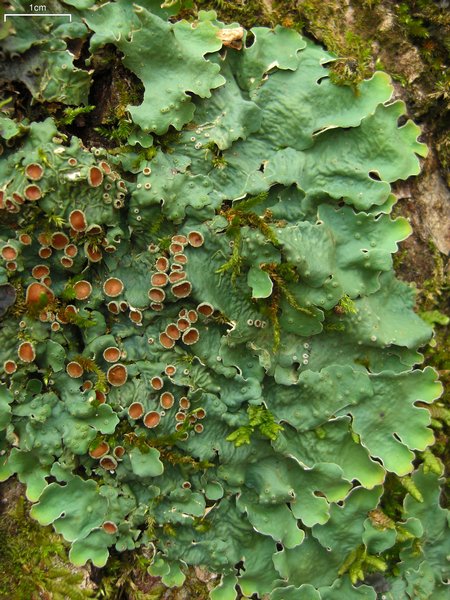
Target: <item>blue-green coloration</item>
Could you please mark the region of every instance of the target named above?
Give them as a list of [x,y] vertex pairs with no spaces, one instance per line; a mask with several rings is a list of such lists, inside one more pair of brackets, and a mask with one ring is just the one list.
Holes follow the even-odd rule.
[[[0,164],[0,281],[2,296],[0,419],[1,479],[15,475],[26,484],[33,517],[70,541],[72,563],[106,565],[110,547],[122,551],[151,545],[155,552],[150,572],[169,586],[182,585],[185,565],[201,565],[223,576],[211,599],[234,600],[238,584],[243,595],[267,595],[271,600],[377,598],[369,574],[379,572],[388,598],[444,598],[449,575],[447,513],[439,507],[440,464],[430,460],[414,471],[414,459],[434,442],[427,406],[442,392],[433,369],[415,369],[422,357],[416,350],[430,338],[432,329],[413,312],[414,292],[393,275],[392,254],[410,231],[407,221],[389,217],[394,202],[389,183],[417,174],[427,147],[417,141],[420,130],[410,121],[398,126],[405,105],[392,100],[390,77],[380,72],[354,90],[332,84],[327,67],[335,57],[283,27],[252,29],[253,41],[237,26],[220,23],[213,12],[201,12],[197,23],[165,21],[167,14],[152,0],[136,5],[121,0],[101,4],[65,2],[73,11],[73,24],[13,20],[3,51],[21,53],[19,76],[37,101],[87,106],[91,73],[75,65],[66,40],[90,38],[88,64],[111,43],[123,54],[123,64],[143,83],[142,103],[128,106],[130,137],[123,149],[86,148],[79,138],[59,132],[54,119],[16,123],[5,115],[0,118],[3,154]],[[383,485],[387,476],[397,476],[408,491],[401,515],[383,513]]]

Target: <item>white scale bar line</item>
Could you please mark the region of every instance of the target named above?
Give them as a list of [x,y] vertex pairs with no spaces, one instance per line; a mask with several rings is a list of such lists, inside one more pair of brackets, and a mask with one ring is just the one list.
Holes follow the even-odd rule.
[[12,13],[6,13],[3,18],[4,22],[6,21],[7,17],[69,17],[70,22],[72,22],[72,15],[70,14],[52,13],[45,13],[41,14],[37,13],[36,14]]

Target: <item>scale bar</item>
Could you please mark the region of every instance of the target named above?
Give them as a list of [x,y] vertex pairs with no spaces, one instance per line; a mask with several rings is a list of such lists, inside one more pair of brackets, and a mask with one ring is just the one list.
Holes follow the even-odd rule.
[[72,15],[67,13],[68,14],[54,13],[45,13],[41,14],[37,13],[35,14],[21,13],[5,13],[4,16],[3,21],[5,22],[8,16],[9,17],[69,17],[70,22],[72,22]]

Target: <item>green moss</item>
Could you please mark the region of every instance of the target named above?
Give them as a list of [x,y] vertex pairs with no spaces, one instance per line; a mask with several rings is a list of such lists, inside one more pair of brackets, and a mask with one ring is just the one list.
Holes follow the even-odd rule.
[[143,95],[143,86],[139,79],[124,66],[116,50],[112,46],[107,46],[94,55],[92,61],[92,67],[96,74],[92,88],[92,95],[98,98],[95,109],[90,113],[92,122],[99,125],[93,128],[95,132],[101,136],[107,146],[114,145],[118,146],[123,145],[134,128],[128,117],[127,106],[132,105],[140,105]]
[[447,25],[449,21],[449,17],[446,8],[438,3],[429,2],[429,0],[408,0],[394,3],[393,9],[398,18],[398,22],[404,27],[410,37],[422,39],[426,39],[434,36],[436,33],[433,28]]
[[445,100],[447,111],[450,106],[449,98],[450,80],[445,68],[450,53],[450,37],[449,33],[450,21],[450,14],[447,9],[437,3],[433,3],[426,0],[410,0],[406,2],[394,3],[393,9],[397,19],[397,24],[404,37],[419,50],[420,56],[426,66],[422,83],[429,88],[429,100],[434,101]]
[[215,142],[210,142],[204,146],[205,150],[205,159],[210,160],[214,168],[220,169],[224,168],[227,164],[222,152],[218,147]]
[[416,13],[412,10],[412,6],[410,2],[404,2],[399,4],[396,4],[394,8],[398,17],[398,21],[407,31],[410,36],[423,39],[429,38],[430,35],[428,30],[421,15]]
[[348,295],[345,295],[340,299],[339,304],[335,308],[335,312],[338,314],[347,314],[345,313],[355,314],[358,312],[355,303]]
[[280,424],[275,422],[274,415],[263,405],[253,406],[248,407],[248,425],[242,426],[235,430],[226,438],[228,442],[233,442],[236,447],[251,443],[251,436],[257,431],[263,436],[273,441],[277,439],[279,432],[284,429]]
[[208,598],[209,593],[206,584],[197,578],[193,569],[188,569],[186,580],[182,588],[176,588],[170,589],[160,582],[160,578],[149,575],[147,570],[151,562],[151,556],[144,553],[127,553],[119,558],[114,557],[109,560],[107,566],[103,569],[97,597],[102,599],[119,600],[126,598],[132,600],[180,600],[184,598],[189,598],[201,600]]
[[268,7],[268,3],[263,0],[251,0],[243,1],[237,0],[233,1],[225,0],[197,0],[193,11],[188,12],[181,16],[188,16],[197,14],[199,10],[209,10],[214,9],[217,13],[220,20],[230,23],[237,22],[242,26],[246,28],[263,25],[267,26],[273,25],[273,16]]
[[151,586],[151,590],[141,591],[139,583],[146,578],[146,571],[151,561],[144,555],[133,555],[127,553],[118,558],[112,556],[107,565],[102,572],[102,578],[99,585],[98,597],[113,600],[126,597],[130,597],[134,600],[159,600],[166,587],[156,582],[157,585]]
[[401,520],[403,513],[403,503],[406,493],[406,489],[402,485],[398,476],[388,472],[384,484],[384,492],[381,498],[379,506],[379,510],[390,519],[393,521],[397,521]]
[[450,295],[450,279],[446,269],[445,261],[443,256],[430,239],[429,246],[430,251],[434,264],[432,276],[424,281],[419,290],[418,303],[421,310],[431,310],[438,309],[440,305],[446,306],[446,301]]
[[105,138],[112,142],[116,143],[118,145],[123,144],[131,133],[134,127],[133,127],[132,123],[124,119],[115,119],[114,122],[108,122],[108,125],[104,125],[94,128],[95,131]]
[[63,112],[63,116],[56,122],[61,126],[66,125],[71,125],[74,121],[79,115],[86,114],[91,112],[96,108],[92,104],[87,106],[79,107],[74,108],[70,107],[65,108]]
[[67,549],[60,536],[53,533],[52,528],[48,527],[44,528],[29,518],[26,503],[23,498],[19,498],[14,507],[0,517],[0,536],[2,541],[0,545],[0,598],[10,600],[37,600],[41,598],[51,598],[55,600],[63,600],[69,597],[74,600],[80,600],[94,596],[92,590],[84,589],[80,586],[83,579],[83,574],[74,570],[73,566],[67,564]]
[[384,572],[387,568],[387,563],[381,558],[368,554],[363,544],[350,553],[339,570],[339,574],[342,575],[347,572],[351,581],[355,585],[358,581],[362,581],[368,572]]

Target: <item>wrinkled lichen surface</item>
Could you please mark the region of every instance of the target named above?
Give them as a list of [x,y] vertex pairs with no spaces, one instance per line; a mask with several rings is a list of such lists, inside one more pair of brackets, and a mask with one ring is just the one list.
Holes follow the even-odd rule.
[[[1,479],[15,475],[25,485],[33,519],[52,528],[69,543],[72,564],[105,567],[109,554],[143,553],[143,566],[169,586],[182,586],[188,567],[207,569],[220,577],[206,582],[213,600],[232,600],[239,593],[277,600],[363,598],[445,598],[448,573],[447,511],[440,507],[442,464],[430,450],[434,437],[430,422],[449,418],[436,401],[442,393],[435,369],[418,367],[424,358],[416,351],[431,339],[432,306],[421,320],[414,311],[415,291],[394,276],[392,254],[411,231],[407,220],[390,216],[395,203],[390,184],[418,174],[428,148],[417,140],[421,130],[405,117],[405,104],[393,98],[392,80],[381,70],[365,80],[344,82],[337,58],[292,29],[255,27],[250,31],[217,20],[215,12],[199,12],[194,22],[169,18],[185,5],[148,0],[136,6],[124,1],[102,3],[48,2],[56,12],[71,11],[72,22],[45,17],[10,20],[3,33],[5,91],[15,86],[30,103],[23,120],[20,100],[6,98],[0,120],[3,153],[0,164],[0,285],[2,385],[0,389]],[[96,130],[86,127],[99,109],[91,102],[113,66],[117,98],[103,100]],[[16,12],[28,7],[14,1]]]

